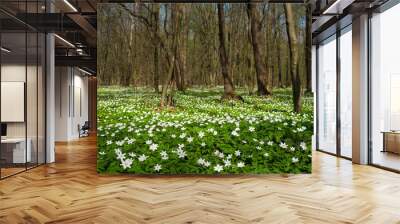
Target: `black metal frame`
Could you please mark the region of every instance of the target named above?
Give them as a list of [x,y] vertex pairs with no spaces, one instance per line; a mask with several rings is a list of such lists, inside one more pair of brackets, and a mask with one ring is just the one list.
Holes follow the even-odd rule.
[[[1,67],[2,67],[1,61],[2,63],[2,53],[0,50],[0,112],[1,110],[1,83],[2,71]],[[2,46],[2,31],[1,33],[2,27],[2,23],[0,23],[0,46]],[[2,156],[1,157],[2,147],[0,143],[0,162],[1,164],[1,160]],[[0,166],[0,181],[2,176],[2,170]],[[0,125],[1,123],[1,111],[0,113]]]
[[315,87],[315,98],[316,96],[315,103],[315,125],[314,123],[315,129],[315,141],[316,149],[319,150],[319,114],[318,110],[319,106],[319,77],[318,73],[319,69],[319,62],[318,64],[319,58],[319,44],[317,44],[315,48],[315,59],[316,61],[315,65],[316,73],[315,78],[316,82]]
[[[25,131],[25,169],[11,174],[6,176],[2,176],[2,169],[0,166],[0,180],[5,179],[26,171],[40,166],[47,163],[47,33],[40,32],[39,30],[35,29],[27,24],[23,22],[25,30],[22,32],[25,36],[25,73],[24,96],[24,109]],[[32,31],[36,34],[36,105],[36,137],[36,162],[29,165],[34,165],[28,167],[28,158],[27,152],[28,142],[28,127],[27,120],[28,122],[27,103],[27,92],[28,70],[28,35]],[[44,97],[43,102],[44,114],[42,122],[44,123],[44,133],[43,139],[44,143],[43,148],[44,155],[42,155],[44,160],[42,163],[39,163],[39,67],[39,32],[44,34],[42,43],[45,50],[40,53],[43,53],[42,58],[44,61],[44,66],[42,70],[42,81],[44,84]],[[39,8],[39,3],[44,1],[34,0],[37,4],[36,5],[37,12]],[[27,6],[28,0],[25,0],[25,11],[27,11]],[[2,45],[1,41],[2,33],[3,33],[0,29],[0,45]],[[1,67],[2,57],[0,53],[0,69]],[[1,80],[1,68],[0,70],[0,82]],[[1,155],[1,143],[0,145],[0,157]],[[1,121],[1,114],[0,119]],[[47,6],[46,9],[47,12]],[[0,95],[1,98],[1,92]]]
[[338,24],[337,23],[336,38],[336,153],[340,158],[341,154],[341,107],[340,109],[341,101],[340,87],[341,77],[341,67],[340,63],[341,63],[340,51],[341,41],[340,42],[341,31]]
[[368,92],[367,99],[367,105],[368,109],[367,114],[367,118],[368,122],[367,127],[367,132],[368,138],[367,136],[368,146],[368,155],[367,159],[368,164],[372,164],[373,158],[372,160],[373,155],[372,142],[372,112],[371,114],[372,108],[372,102],[371,104],[372,99],[371,95],[372,91],[372,85],[371,78],[372,66],[371,62],[372,50],[372,45],[371,38],[372,40],[371,25],[372,14],[370,11],[368,14],[368,19],[367,44],[368,47],[367,60],[368,67],[367,72],[367,86],[368,84],[367,91]]

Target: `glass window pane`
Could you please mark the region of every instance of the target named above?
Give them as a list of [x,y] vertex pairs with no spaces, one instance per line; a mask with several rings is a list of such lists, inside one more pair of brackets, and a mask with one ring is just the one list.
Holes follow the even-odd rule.
[[38,79],[37,77],[38,85],[38,164],[42,164],[45,163],[45,61],[46,57],[45,48],[45,35],[39,32],[38,59]]
[[318,119],[318,146],[320,150],[326,151],[332,153],[336,153],[336,44],[335,35],[328,40],[320,45],[318,49]]
[[[8,49],[0,51],[2,55],[1,60],[1,121],[2,127],[1,154],[2,178],[25,170],[26,161],[30,162],[30,154],[29,145],[26,144],[26,131],[25,108],[26,74],[27,74],[26,57],[26,32],[14,33],[3,33],[1,35],[1,44],[3,49]],[[26,150],[28,145],[28,151]]]
[[[7,14],[0,12],[0,17],[8,23],[0,23],[0,32],[1,56],[0,60],[1,70],[1,109],[2,138],[0,146],[0,178],[4,178],[7,176],[20,172],[45,162],[45,65],[45,35],[34,30],[28,27],[22,22],[8,16]],[[5,2],[1,1],[0,6],[4,9],[15,14],[32,13],[40,13],[44,12],[45,0],[36,1],[11,1]]]
[[373,16],[371,21],[372,25],[372,61],[371,94],[372,146],[372,163],[393,169],[400,170],[400,120],[399,101],[398,97],[400,94],[400,67],[399,58],[400,46],[399,42],[400,38],[400,30],[393,27],[398,27],[398,21],[400,21],[400,6],[399,4],[384,12]]
[[351,26],[349,30],[345,30],[340,39],[340,87],[340,111],[341,133],[341,155],[347,157],[352,158],[352,37]]
[[38,148],[37,142],[38,122],[37,115],[38,117],[38,106],[37,108],[38,100],[38,90],[37,86],[38,80],[38,54],[38,48],[37,50],[38,42],[38,36],[36,32],[28,32],[27,35],[27,54],[27,83],[26,81],[27,89],[26,101],[27,105],[27,136],[28,148],[31,152],[30,155],[30,159],[27,164],[28,168],[33,167],[37,165],[37,160],[38,156],[37,152]]

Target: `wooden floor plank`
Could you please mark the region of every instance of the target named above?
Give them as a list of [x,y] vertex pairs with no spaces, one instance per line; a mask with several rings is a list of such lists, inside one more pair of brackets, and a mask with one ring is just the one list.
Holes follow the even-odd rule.
[[40,167],[0,181],[0,223],[400,223],[400,175],[368,166],[355,165],[348,161],[318,152],[313,153],[313,174],[308,174],[283,176],[279,175],[237,176],[222,177],[192,176],[145,177],[141,176],[106,176],[96,174],[96,138],[91,137],[66,144],[56,144],[56,163]]

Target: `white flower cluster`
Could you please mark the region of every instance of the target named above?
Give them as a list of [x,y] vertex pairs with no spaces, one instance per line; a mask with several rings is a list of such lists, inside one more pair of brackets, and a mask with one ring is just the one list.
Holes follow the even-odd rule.
[[[114,150],[116,159],[120,162],[120,166],[125,170],[134,166],[146,166],[156,172],[168,169],[168,160],[177,159],[182,164],[192,161],[199,166],[199,168],[212,170],[218,173],[225,172],[230,169],[244,168],[252,165],[251,163],[245,164],[251,158],[261,158],[271,161],[278,156],[275,152],[279,150],[290,154],[292,164],[302,163],[307,156],[311,154],[309,148],[305,142],[295,143],[291,140],[271,138],[263,134],[265,128],[273,127],[273,131],[285,137],[292,135],[304,136],[304,132],[309,133],[308,124],[313,118],[306,114],[302,115],[269,111],[256,110],[251,106],[229,107],[218,102],[215,97],[199,99],[184,95],[180,97],[179,105],[186,110],[178,110],[172,114],[166,111],[156,112],[150,107],[152,99],[137,98],[126,104],[124,100],[118,99],[98,103],[103,112],[99,121],[98,134],[102,140],[102,146],[99,150],[100,159],[113,155],[106,150]],[[278,103],[278,107],[289,108],[285,103]],[[207,100],[216,103],[203,103]],[[260,100],[254,97],[254,101]],[[207,156],[204,152],[208,152]]]
[[124,168],[122,169],[127,169],[131,168],[133,161],[134,160],[130,158],[126,158],[126,155],[121,151],[122,150],[118,148],[114,150],[116,151],[115,152],[117,156],[117,159],[119,159],[121,163],[121,166]]

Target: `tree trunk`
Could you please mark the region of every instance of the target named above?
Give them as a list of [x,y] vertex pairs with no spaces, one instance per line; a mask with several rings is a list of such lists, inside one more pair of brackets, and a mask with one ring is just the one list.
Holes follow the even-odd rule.
[[[160,102],[160,107],[162,108],[166,106],[175,106],[173,98],[174,94],[174,84],[173,86],[174,78],[174,70],[176,70],[177,61],[176,57],[178,50],[179,36],[177,32],[179,24],[179,20],[176,14],[176,6],[171,8],[171,14],[172,30],[173,32],[171,41],[168,50],[165,48],[166,59],[169,64],[168,71],[164,80],[162,88],[162,92]],[[171,88],[170,95],[167,90]],[[165,42],[160,42],[161,45]]]
[[172,102],[167,98],[172,98],[172,96],[168,96],[168,88],[173,84],[171,84],[173,77],[173,73],[175,61],[175,57],[173,56],[170,62],[169,68],[168,70],[167,77],[165,77],[164,84],[163,82],[161,95],[160,102],[160,107],[162,108],[166,106],[171,106],[167,103]]
[[285,87],[287,87],[291,86],[290,68],[291,65],[289,64],[291,63],[290,60],[290,48],[288,47],[285,49],[287,50],[286,55],[287,53],[286,60],[286,72],[285,76],[286,74],[285,83]]
[[219,43],[220,41],[219,50],[220,60],[222,76],[223,76],[224,88],[224,94],[222,98],[223,99],[233,99],[237,98],[236,94],[235,93],[235,89],[232,81],[229,75],[229,60],[227,54],[225,42],[225,27],[224,4],[222,3],[218,3],[218,16],[219,38]]
[[[279,19],[278,17],[276,5],[271,5],[272,13],[271,11],[272,16],[273,36],[273,46],[274,44],[272,58],[273,56],[273,73],[271,89],[272,89],[276,86],[280,87],[280,80],[279,79],[281,75],[280,72],[280,38],[280,30],[279,23],[277,22]],[[276,76],[278,76],[278,80],[276,80]],[[277,81],[278,83],[275,82]]]
[[260,16],[257,7],[256,3],[248,3],[247,8],[248,6],[248,14],[251,25],[251,37],[253,50],[254,60],[256,70],[257,86],[257,91],[258,95],[264,96],[266,95],[270,95],[270,92],[267,87],[266,83],[267,77],[267,73],[263,61],[263,57],[261,52],[260,45],[262,45],[261,26]]
[[306,3],[306,45],[305,50],[306,70],[306,92],[311,93],[312,91],[312,39],[311,35],[312,17],[312,5],[310,0]]
[[279,40],[277,43],[277,52],[278,74],[278,84],[279,88],[282,88],[283,87],[282,78],[282,70],[281,53],[281,46],[280,46],[281,44]]
[[[154,76],[153,83],[154,89],[156,93],[159,93],[159,45],[158,41],[152,43],[154,43]],[[158,34],[159,30],[159,15],[160,7],[158,3],[154,3],[156,4],[153,4],[154,9],[154,22],[155,28],[154,28],[157,35],[160,35]]]
[[159,93],[159,49],[157,45],[154,48],[154,76],[153,83],[154,89],[156,93]]
[[172,35],[177,35],[179,40],[177,47],[177,50],[175,54],[175,65],[173,75],[174,80],[176,84],[177,90],[181,91],[185,91],[185,69],[186,57],[185,53],[186,48],[185,43],[186,39],[183,31],[186,22],[185,19],[185,5],[177,3],[179,4],[173,4],[172,8],[173,12],[171,12],[171,18],[175,23],[173,30],[174,34]]
[[[282,46],[281,42],[282,34],[281,29],[279,24],[275,27],[277,27],[276,33],[277,31],[277,36],[276,45],[277,55],[278,79],[278,86],[279,88],[283,88],[283,73],[282,75],[283,68],[281,54],[281,44]],[[279,20],[279,17],[278,18]]]
[[290,74],[292,82],[292,86],[293,100],[294,111],[297,113],[301,112],[301,82],[299,72],[299,65],[298,61],[299,57],[298,52],[298,42],[295,27],[295,23],[292,9],[292,5],[286,2],[284,6],[285,11],[286,21],[286,28],[288,36],[290,60]]
[[183,89],[180,90],[185,91],[186,87],[186,83],[185,79],[187,71],[187,54],[188,34],[189,26],[189,22],[187,14],[187,9],[185,4],[180,4],[182,27],[180,34],[181,33],[182,37],[180,38],[181,42],[179,48],[179,61],[180,69],[179,67],[180,72],[180,76],[181,80],[180,80],[182,88]]

